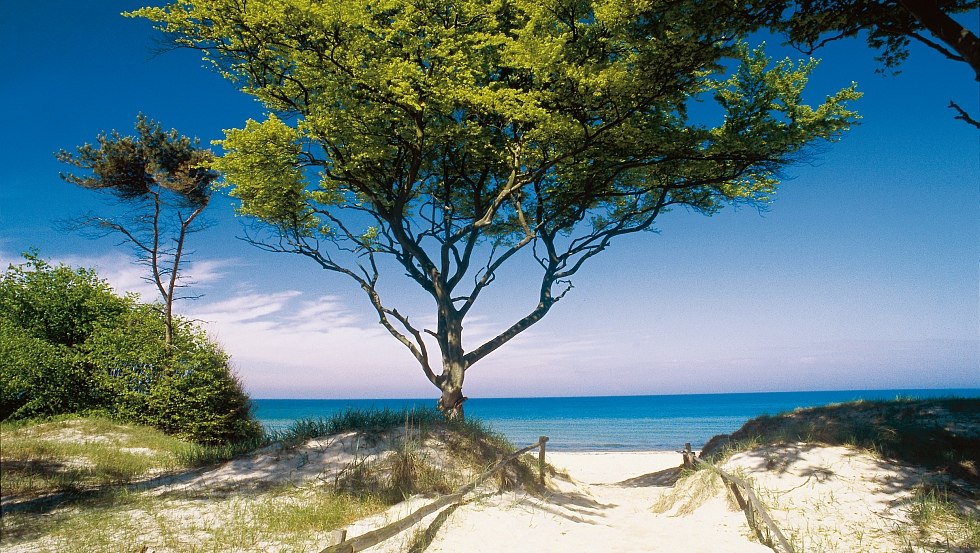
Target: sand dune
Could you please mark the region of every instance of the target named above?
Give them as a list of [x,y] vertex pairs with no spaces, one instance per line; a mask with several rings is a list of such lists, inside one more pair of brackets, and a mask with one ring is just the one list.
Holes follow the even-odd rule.
[[[603,552],[766,553],[772,551],[756,539],[744,516],[709,470],[685,477],[678,467],[682,456],[674,452],[601,453],[548,452],[547,459],[557,470],[544,493],[532,494],[521,490],[499,493],[491,480],[445,514],[426,552],[435,553],[584,553]],[[929,475],[847,447],[794,444],[762,447],[733,456],[722,468],[751,482],[783,532],[800,552],[819,553],[919,551],[905,539],[914,527],[907,509],[916,489]],[[368,439],[355,433],[310,441],[294,448],[271,447],[217,467],[159,479],[139,486],[145,493],[174,495],[175,501],[164,515],[173,522],[208,520],[207,528],[220,527],[225,505],[244,490],[260,490],[277,485],[329,482],[353,460],[385,455],[392,440]],[[410,514],[432,498],[416,497],[346,527],[351,539]],[[366,551],[374,553],[402,553],[421,530],[433,526],[434,514],[412,529]],[[328,529],[313,536],[312,551],[331,543]],[[13,546],[10,551],[32,551],[46,541]],[[171,551],[155,546],[148,551]],[[189,544],[199,539],[188,534]]]
[[[840,552],[889,553],[897,551],[921,551],[910,544],[919,541],[912,536],[917,530],[911,517],[916,491],[930,482],[931,476],[924,470],[891,462],[854,448],[797,443],[762,447],[734,455],[725,465],[725,469],[747,474],[778,526],[797,547],[798,551],[835,553]],[[974,515],[980,515],[980,507],[974,504]]]
[[[634,453],[549,453],[549,461],[566,474],[550,480],[550,491],[541,497],[522,492],[486,493],[474,497],[451,513],[426,551],[433,553],[549,552],[560,553],[612,552],[765,553],[773,551],[755,538],[744,517],[718,481],[705,487],[712,475],[708,470],[676,484],[680,454],[669,452]],[[799,444],[759,448],[733,456],[723,467],[751,481],[781,529],[798,551],[817,553],[927,551],[912,546],[906,538],[912,530],[907,508],[915,488],[926,476],[921,471],[889,462],[853,448]],[[392,553],[403,551],[409,539],[406,535],[368,550],[374,553]],[[665,511],[658,514],[652,507],[668,494],[673,497]]]
[[672,479],[646,485],[643,476],[674,472],[682,457],[675,453],[644,452],[640,453],[549,453],[550,463],[568,472],[569,478],[557,477],[552,482],[554,490],[542,497],[534,497],[524,493],[509,493],[480,498],[460,508],[451,516],[427,551],[434,553],[519,551],[556,552],[713,552],[772,552],[768,548],[750,539],[743,514],[730,510],[724,498],[713,498],[691,516],[681,517],[652,513],[651,507],[661,495],[670,489],[666,484]]

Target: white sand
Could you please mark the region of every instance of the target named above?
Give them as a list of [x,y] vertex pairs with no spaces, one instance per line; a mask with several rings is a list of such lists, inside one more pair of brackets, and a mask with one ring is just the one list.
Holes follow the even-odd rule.
[[[771,549],[759,543],[748,527],[744,514],[736,509],[721,486],[708,489],[707,498],[688,515],[678,515],[679,505],[696,492],[696,482],[683,482],[672,488],[681,456],[672,452],[612,453],[548,453],[548,461],[568,474],[551,480],[552,492],[540,498],[517,492],[480,495],[451,514],[428,549],[430,553],[536,552],[575,553],[598,552],[771,553]],[[890,463],[853,449],[800,444],[762,448],[736,455],[724,467],[749,479],[782,530],[799,551],[826,553],[882,553],[908,550],[904,536],[913,531],[906,512],[913,490],[923,479],[922,471]],[[665,493],[681,499],[664,514],[655,514],[651,508]],[[404,542],[381,545],[369,551],[380,553],[397,552]]]
[[909,550],[903,534],[912,532],[908,512],[914,489],[927,477],[923,471],[889,462],[852,448],[819,446],[801,443],[764,447],[734,455],[724,468],[747,474],[779,527],[802,552],[849,553],[857,550],[866,553],[886,553]]
[[543,497],[534,497],[524,493],[488,494],[457,509],[448,519],[427,551],[433,553],[550,552],[563,553],[590,552],[629,553],[652,552],[719,553],[771,553],[770,549],[749,539],[744,517],[741,512],[731,510],[725,500],[720,497],[710,500],[690,516],[681,517],[652,513],[651,507],[661,495],[670,489],[666,484],[672,480],[661,472],[679,466],[682,456],[672,452],[612,453],[549,453],[547,460],[558,468],[566,470],[570,479],[556,478],[551,482],[555,490]]
[[[703,487],[691,513],[679,514],[682,505],[698,493],[696,478],[675,484],[682,455],[676,452],[576,453],[547,451],[547,459],[560,473],[548,481],[548,492],[538,497],[519,491],[499,493],[489,483],[448,515],[426,552],[433,553],[596,553],[682,552],[687,553],[771,553],[754,538],[743,513],[735,508],[723,486]],[[918,470],[894,465],[853,449],[799,444],[761,448],[734,456],[724,467],[751,481],[782,530],[801,551],[827,553],[904,551],[902,533],[909,531],[908,502],[924,475]],[[223,490],[230,493],[284,483],[330,482],[354,460],[383,456],[397,436],[372,440],[350,433],[311,441],[293,449],[271,448],[209,470],[201,470],[148,483],[149,493]],[[350,539],[405,516],[431,500],[417,497],[347,527]],[[170,518],[214,519],[212,525],[221,525],[214,500],[199,499],[182,502]],[[410,530],[367,551],[373,553],[400,553],[415,534]],[[664,513],[655,513],[652,506],[666,495],[680,499]],[[328,531],[316,536],[316,550],[330,544]],[[416,527],[419,531],[433,523],[433,514]],[[31,543],[10,551],[31,551]]]
[[639,476],[677,467],[681,464],[681,454],[673,452],[555,452],[547,451],[547,461],[560,470],[564,469],[576,480],[590,484],[608,484],[621,482]]

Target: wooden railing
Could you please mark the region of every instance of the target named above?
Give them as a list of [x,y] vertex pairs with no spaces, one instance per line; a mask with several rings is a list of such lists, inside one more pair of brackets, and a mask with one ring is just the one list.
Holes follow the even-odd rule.
[[691,449],[691,444],[687,443],[683,452],[683,465],[687,468],[705,467],[719,475],[732,493],[738,504],[745,514],[749,525],[761,541],[777,552],[781,550],[784,553],[795,553],[795,551],[778,527],[750,485],[742,479],[726,472],[718,467],[699,458]]
[[326,548],[319,553],[352,553],[372,547],[412,527],[426,517],[450,505],[461,502],[463,497],[511,461],[522,455],[535,449],[539,449],[538,461],[539,477],[539,483],[543,484],[545,475],[545,445],[548,440],[548,436],[540,436],[538,443],[529,446],[512,453],[497,462],[493,466],[469,483],[459,488],[454,493],[443,496],[423,506],[407,516],[378,529],[373,530],[347,541],[346,530],[337,530],[334,540],[339,542]]

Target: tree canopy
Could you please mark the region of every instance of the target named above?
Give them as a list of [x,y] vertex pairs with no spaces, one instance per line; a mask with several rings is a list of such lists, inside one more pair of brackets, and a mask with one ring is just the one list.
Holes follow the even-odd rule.
[[[723,1],[535,0],[179,0],[167,6],[133,12],[156,22],[178,45],[198,49],[223,75],[267,106],[269,117],[226,132],[224,156],[215,162],[244,212],[267,223],[275,235],[255,241],[268,249],[305,255],[325,269],[347,275],[361,286],[386,329],[409,349],[430,381],[441,390],[440,408],[461,415],[463,378],[468,368],[541,319],[571,288],[570,279],[617,237],[652,229],[657,216],[678,205],[710,215],[730,203],[767,201],[776,189],[780,169],[800,158],[815,140],[836,140],[858,117],[846,104],[859,96],[852,84],[812,107],[804,99],[804,89],[815,62],[772,61],[742,40],[766,14]],[[462,322],[503,265],[528,249],[537,265],[537,302],[499,334],[466,352],[462,344]],[[382,298],[378,286],[383,259],[390,259],[435,303],[436,328],[419,328]],[[437,343],[441,367],[427,345],[427,334]]]
[[[928,47],[947,59],[963,63],[971,69],[975,80],[980,81],[980,40],[972,31],[957,20],[957,16],[969,18],[972,11],[974,24],[979,16],[980,0],[776,0],[769,11],[775,18],[770,24],[774,29],[784,32],[790,42],[808,54],[833,41],[863,35],[869,47],[878,51],[877,59],[882,63],[883,69],[897,71],[902,63],[909,55],[909,45],[915,41]],[[980,123],[952,100],[949,106],[958,112],[957,118],[980,128]]]
[[164,131],[158,123],[139,114],[136,125],[137,136],[122,136],[115,131],[98,135],[97,145],[85,144],[77,148],[75,153],[62,150],[57,159],[84,170],[83,175],[61,174],[66,181],[89,189],[105,191],[122,201],[131,211],[125,216],[87,215],[69,225],[91,233],[96,237],[118,233],[132,246],[140,263],[147,265],[151,273],[146,279],[156,286],[163,303],[165,343],[171,344],[174,333],[173,305],[180,287],[180,267],[184,256],[187,236],[200,228],[200,216],[208,205],[212,194],[212,185],[219,175],[208,166],[213,156],[209,150],[200,148],[197,140],[182,136],[176,130]]

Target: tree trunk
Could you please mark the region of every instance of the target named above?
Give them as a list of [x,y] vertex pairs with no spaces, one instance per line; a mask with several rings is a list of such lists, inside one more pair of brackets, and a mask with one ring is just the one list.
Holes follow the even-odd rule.
[[447,387],[443,389],[442,394],[438,402],[438,409],[442,411],[447,420],[464,420],[464,411],[463,404],[467,398],[463,396],[461,387]]
[[172,302],[172,298],[166,298],[167,300],[164,307],[165,340],[165,345],[169,348],[173,342],[173,323]]
[[462,393],[462,389],[466,366],[461,337],[462,331],[461,317],[447,310],[440,313],[439,336],[439,343],[442,354],[443,371],[438,380],[438,384],[442,394],[438,402],[437,406],[448,420],[462,420],[464,416],[463,404],[467,398]]

